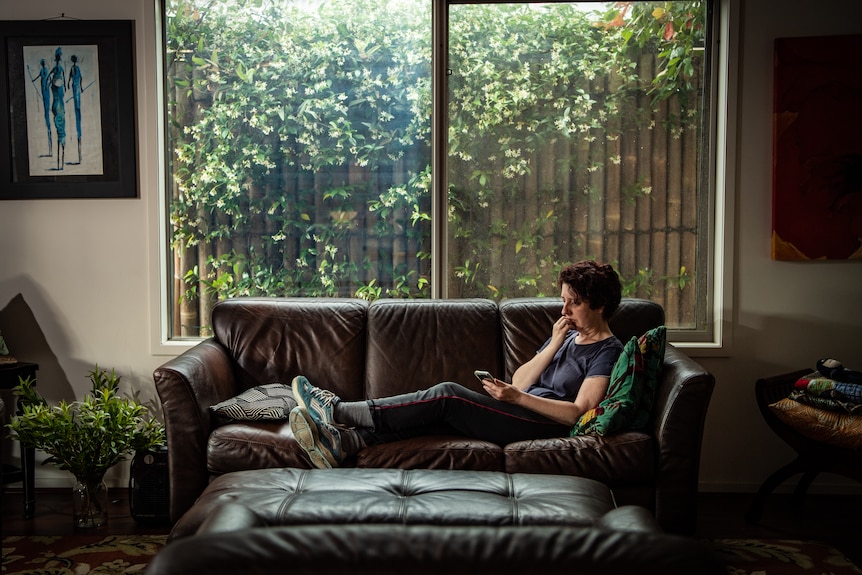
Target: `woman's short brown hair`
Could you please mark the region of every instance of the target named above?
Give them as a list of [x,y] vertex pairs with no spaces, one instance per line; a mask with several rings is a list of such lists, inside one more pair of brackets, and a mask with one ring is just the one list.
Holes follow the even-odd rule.
[[619,276],[611,265],[599,263],[592,260],[588,260],[571,264],[560,271],[558,283],[560,288],[565,284],[569,285],[578,297],[588,302],[590,309],[597,309],[603,307],[603,317],[608,320],[620,304],[622,293],[622,288]]

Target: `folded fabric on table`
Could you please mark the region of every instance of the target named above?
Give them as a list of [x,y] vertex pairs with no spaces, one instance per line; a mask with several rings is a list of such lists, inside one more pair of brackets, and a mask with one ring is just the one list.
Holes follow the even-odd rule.
[[791,400],[820,409],[855,415],[862,415],[862,385],[840,382],[824,377],[816,371],[798,379],[788,397]]
[[794,388],[819,397],[824,397],[844,402],[849,402],[858,404],[862,404],[862,385],[853,383],[847,383],[834,380],[823,376],[816,372],[812,374],[801,378],[795,383]]

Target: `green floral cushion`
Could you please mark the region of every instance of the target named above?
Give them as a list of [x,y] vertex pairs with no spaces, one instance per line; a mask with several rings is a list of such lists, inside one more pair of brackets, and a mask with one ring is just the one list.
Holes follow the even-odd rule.
[[625,344],[620,356],[611,373],[609,388],[603,401],[595,408],[585,413],[572,429],[571,435],[607,435],[618,431],[642,429],[649,424],[654,403],[655,389],[663,363],[666,343],[666,326],[660,326],[645,333],[639,338],[633,338]]
[[664,361],[666,344],[666,326],[660,326],[643,334],[638,341],[639,351],[643,359],[643,393],[639,406],[640,418],[635,421],[636,429],[644,427],[650,423],[655,401],[655,393],[659,377],[660,377]]

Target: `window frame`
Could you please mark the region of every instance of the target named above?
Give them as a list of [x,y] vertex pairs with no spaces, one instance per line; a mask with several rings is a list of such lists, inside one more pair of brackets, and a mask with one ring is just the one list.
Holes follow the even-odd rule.
[[[692,356],[726,356],[731,353],[733,244],[735,181],[735,150],[737,114],[736,88],[739,0],[712,0],[712,48],[708,65],[710,70],[709,118],[705,132],[709,138],[708,179],[710,185],[708,206],[704,206],[708,236],[705,240],[709,263],[707,329],[701,333],[688,330],[668,330],[669,341]],[[153,355],[177,355],[206,338],[171,336],[171,271],[172,251],[168,241],[169,227],[167,192],[169,188],[168,175],[167,107],[165,101],[165,84],[166,0],[154,0],[156,42],[155,46],[157,139],[158,143],[157,170],[159,187],[150,214],[152,228],[158,237],[157,257],[152,259],[154,283],[151,289],[152,308],[159,312],[152,315],[151,340]],[[460,4],[508,4],[514,0],[431,0],[432,12],[432,231],[431,244],[432,250],[431,299],[444,299],[448,296],[445,281],[448,269],[446,219],[439,216],[447,213],[447,170],[448,142],[444,136],[448,132],[446,59],[448,38],[449,6]],[[557,3],[565,0],[546,0],[542,3]]]

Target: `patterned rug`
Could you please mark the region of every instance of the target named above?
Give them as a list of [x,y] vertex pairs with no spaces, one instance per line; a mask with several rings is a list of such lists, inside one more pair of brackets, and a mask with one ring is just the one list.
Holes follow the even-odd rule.
[[846,556],[836,549],[826,544],[808,541],[772,539],[718,539],[711,542],[717,553],[726,561],[729,575],[793,575],[797,574],[836,575],[861,575],[862,571],[851,562]]
[[6,536],[2,542],[2,567],[4,575],[69,575],[143,573],[147,565],[154,555],[164,547],[167,537],[163,535],[140,535],[118,536],[92,535],[75,535],[71,536]]
[[[143,573],[149,561],[165,545],[166,535],[124,536],[76,536],[11,536],[3,538],[2,547],[3,559],[2,566],[4,575],[69,575]],[[717,553],[728,563],[728,575],[792,575],[797,574],[862,575],[862,571],[837,550],[826,544],[796,540],[732,539],[720,539],[711,541]]]

